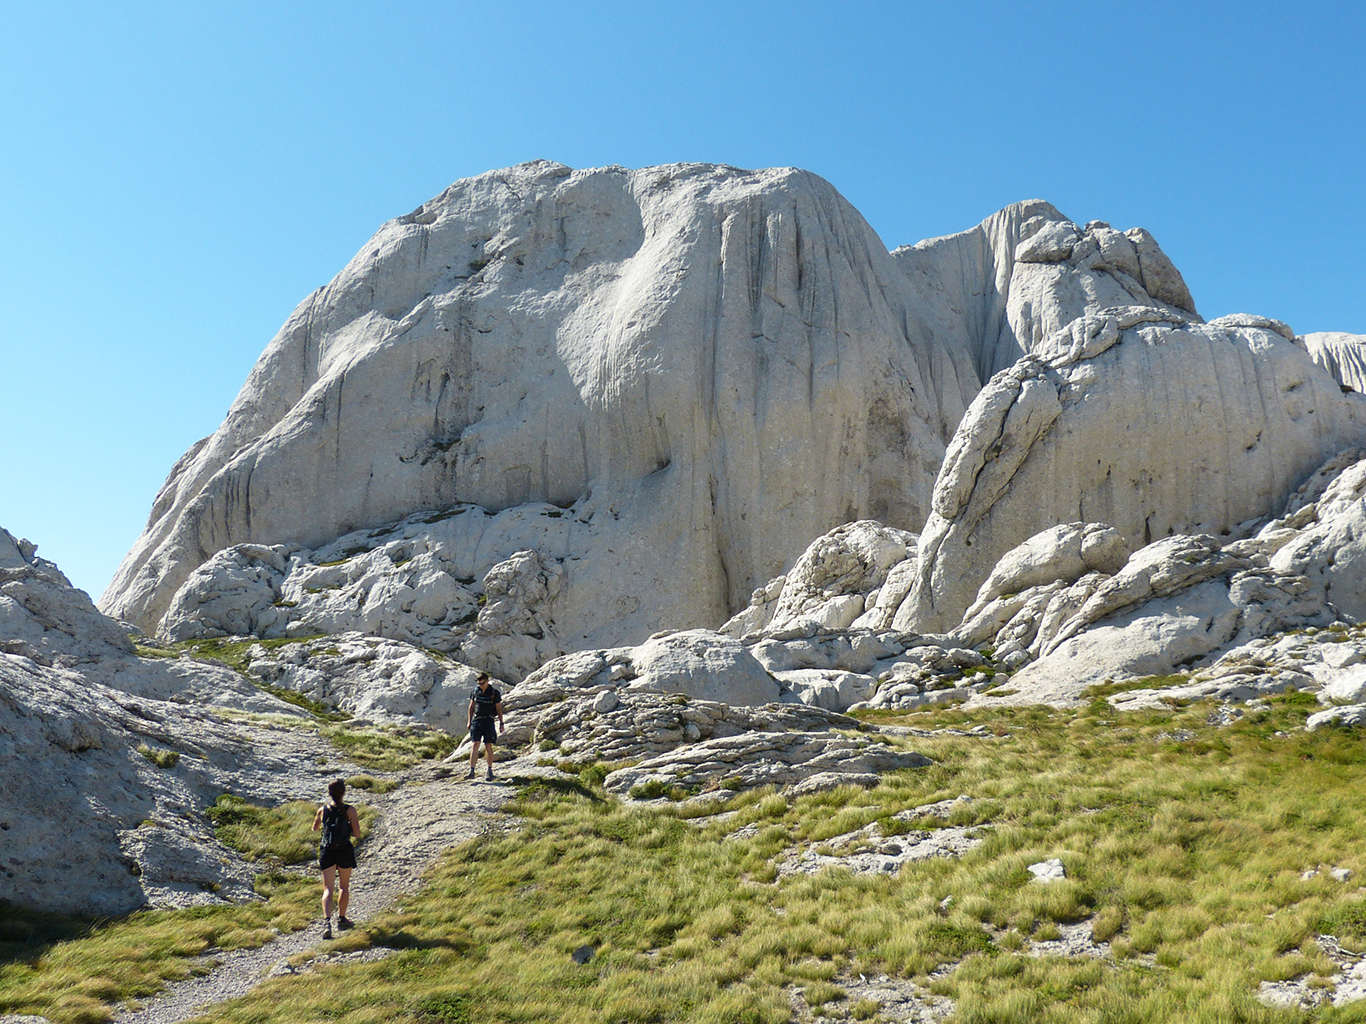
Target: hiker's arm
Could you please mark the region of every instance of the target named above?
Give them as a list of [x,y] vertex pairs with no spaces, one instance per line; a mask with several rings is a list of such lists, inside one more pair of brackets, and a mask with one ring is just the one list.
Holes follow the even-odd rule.
[[348,816],[351,827],[351,834],[357,840],[359,840],[360,825],[357,811],[353,805],[348,808]]
[[316,812],[312,827],[312,831],[320,831],[323,813],[323,808],[321,805]]
[[467,730],[471,727],[474,715],[475,707],[475,699],[471,696],[467,712]]
[[496,704],[496,709],[499,721],[500,732],[505,732],[505,726],[503,718],[503,705],[501,701]]

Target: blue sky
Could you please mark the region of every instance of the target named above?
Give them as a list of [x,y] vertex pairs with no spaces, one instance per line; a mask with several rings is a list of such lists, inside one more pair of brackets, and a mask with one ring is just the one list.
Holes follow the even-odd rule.
[[177,456],[218,424],[258,355],[297,302],[333,276],[383,221],[410,210],[458,178],[542,156],[578,167],[693,161],[802,166],[825,176],[863,213],[889,247],[967,228],[1010,201],[1043,196],[1073,218],[1149,228],[1183,272],[1204,316],[1247,310],[1285,319],[1298,331],[1366,331],[1366,55],[1366,4],[1352,3],[840,3],[232,3],[0,4],[0,525],[28,538],[96,597],[143,525],[154,494]]

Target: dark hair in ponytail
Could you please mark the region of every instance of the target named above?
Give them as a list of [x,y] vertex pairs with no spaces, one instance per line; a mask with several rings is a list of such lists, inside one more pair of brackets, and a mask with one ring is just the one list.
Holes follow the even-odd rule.
[[344,801],[346,786],[345,779],[338,778],[329,784],[328,788],[328,792],[335,806],[340,807],[344,806]]

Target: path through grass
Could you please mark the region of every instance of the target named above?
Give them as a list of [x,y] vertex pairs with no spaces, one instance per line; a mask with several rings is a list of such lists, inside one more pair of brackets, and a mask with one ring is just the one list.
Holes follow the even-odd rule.
[[[1001,735],[990,738],[945,735],[904,742],[936,760],[932,767],[893,774],[874,790],[843,789],[790,801],[769,791],[740,795],[725,820],[699,817],[686,805],[626,807],[604,796],[594,773],[526,786],[512,809],[528,822],[516,834],[488,836],[450,852],[423,891],[370,922],[355,939],[397,951],[376,964],[335,965],[267,982],[252,995],[214,1010],[206,1019],[219,1022],[651,1022],[787,1022],[794,986],[833,1015],[878,1020],[879,1008],[845,999],[841,978],[882,972],[908,978],[954,1001],[959,1022],[1345,1021],[1366,1019],[1366,1003],[1321,1011],[1273,1010],[1256,1001],[1258,982],[1308,975],[1323,986],[1334,969],[1314,937],[1333,932],[1345,946],[1366,949],[1361,822],[1366,821],[1366,745],[1355,731],[1302,732],[1306,698],[1292,695],[1226,729],[1207,724],[1209,704],[1161,712],[1119,713],[1101,700],[1079,711],[1008,707],[991,713],[944,709],[898,719],[925,728],[985,724]],[[946,819],[922,819],[916,828],[980,824],[986,841],[964,857],[909,864],[896,876],[854,876],[843,870],[778,879],[775,858],[876,822],[904,831],[891,814],[962,794],[972,796]],[[1027,948],[1070,922],[1083,922],[1111,947],[1108,958],[1033,958]],[[1026,866],[1054,856],[1063,860],[1069,878],[1052,886],[1033,883]],[[57,941],[43,953],[78,961],[87,938]],[[1331,865],[1356,872],[1346,883],[1329,877]],[[570,955],[585,944],[595,949],[587,964]]]

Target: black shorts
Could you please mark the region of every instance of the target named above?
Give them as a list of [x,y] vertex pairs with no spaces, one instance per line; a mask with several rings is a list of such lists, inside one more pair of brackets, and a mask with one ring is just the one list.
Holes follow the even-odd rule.
[[494,719],[483,719],[475,718],[471,724],[469,735],[472,742],[484,741],[490,744],[496,743],[496,725]]
[[334,866],[340,868],[355,868],[357,864],[354,850],[349,841],[345,846],[320,848],[319,855],[319,868],[324,869]]

